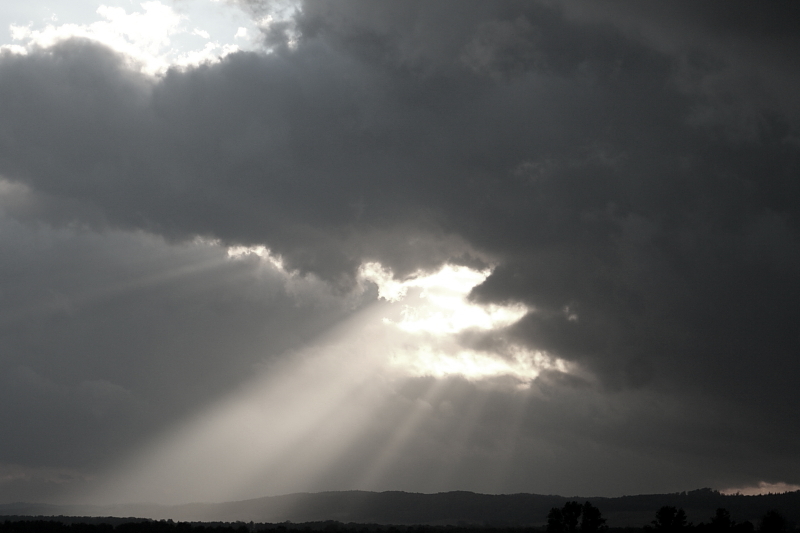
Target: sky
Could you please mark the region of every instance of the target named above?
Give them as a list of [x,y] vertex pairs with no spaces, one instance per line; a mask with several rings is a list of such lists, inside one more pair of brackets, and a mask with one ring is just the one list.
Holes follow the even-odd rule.
[[243,0],[71,1],[28,0],[0,6],[0,428],[0,502],[98,503],[226,501],[289,493],[334,490],[468,491],[600,496],[684,491],[702,487],[751,493],[800,489],[800,327],[800,41],[797,3],[609,1],[601,5],[570,0],[312,1]]

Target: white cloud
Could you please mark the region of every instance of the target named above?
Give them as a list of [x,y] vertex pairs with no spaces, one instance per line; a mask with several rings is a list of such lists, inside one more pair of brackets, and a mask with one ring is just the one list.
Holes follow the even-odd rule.
[[211,36],[210,36],[209,32],[206,31],[198,28],[195,28],[191,34],[199,36],[205,39],[210,39]]
[[359,271],[359,274],[363,280],[369,281],[375,283],[378,287],[379,298],[392,302],[398,301],[404,297],[407,291],[407,284],[403,282],[395,280],[391,270],[384,267],[379,262],[367,262],[362,265]]
[[456,374],[472,381],[509,375],[526,387],[545,369],[555,369],[565,372],[569,371],[566,363],[540,351],[535,351],[510,343],[502,354],[479,351],[462,346],[458,339],[459,334],[468,330],[485,331],[499,330],[514,324],[530,311],[523,304],[487,305],[471,302],[468,298],[470,291],[489,276],[490,270],[479,271],[463,266],[446,265],[434,273],[418,273],[405,280],[396,280],[391,270],[376,262],[369,262],[362,265],[359,271],[361,279],[375,283],[378,287],[379,298],[386,300],[395,317],[382,319],[383,325],[393,331],[399,340],[391,350],[391,366],[402,374],[413,376],[430,376],[440,378]]
[[9,52],[13,54],[26,55],[28,51],[24,46],[12,44],[7,44],[3,45],[0,45],[0,53],[5,52]]
[[99,42],[125,55],[133,66],[148,74],[155,75],[162,74],[172,66],[186,67],[214,61],[239,50],[238,46],[216,42],[208,42],[200,49],[180,50],[171,42],[174,36],[185,34],[197,35],[208,40],[212,37],[207,31],[197,28],[190,32],[185,26],[188,17],[177,12],[170,6],[158,1],[141,2],[142,10],[128,13],[124,8],[102,5],[95,12],[103,19],[89,24],[68,23],[59,25],[49,23],[40,29],[34,29],[32,25],[10,25],[11,38],[24,44],[3,45],[3,49],[16,53],[23,53],[32,48],[46,48],[71,38],[84,38]]
[[421,332],[436,334],[454,334],[470,328],[489,330],[508,326],[516,322],[528,312],[528,308],[522,304],[504,305],[483,305],[469,302],[467,297],[471,290],[489,276],[491,270],[477,271],[464,266],[446,265],[433,274],[418,273],[408,279],[401,281],[394,279],[392,271],[375,262],[363,264],[359,272],[362,279],[377,283],[380,297],[390,302],[398,302],[405,298],[410,288],[420,289],[417,302],[412,306],[409,302],[405,305],[401,320],[397,322],[387,321],[405,331],[414,333]]

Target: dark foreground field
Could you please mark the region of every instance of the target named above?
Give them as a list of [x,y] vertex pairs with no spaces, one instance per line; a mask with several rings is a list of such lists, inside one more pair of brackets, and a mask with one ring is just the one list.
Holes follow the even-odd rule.
[[[419,525],[414,526],[344,523],[330,521],[296,524],[292,523],[275,524],[265,523],[210,523],[161,521],[134,519],[84,517],[53,517],[30,519],[19,517],[3,517],[0,527],[0,533],[246,533],[261,532],[284,533],[507,533],[548,533],[547,526],[530,527],[442,526]],[[738,529],[716,529],[708,522],[675,529],[665,529],[651,526],[619,528],[615,527],[600,529],[604,533],[653,533],[734,532]],[[767,533],[790,533],[799,531],[794,524],[786,523],[784,528],[775,530],[769,527],[755,526],[749,522],[738,524],[748,526],[745,530]],[[579,527],[575,533],[582,533]]]

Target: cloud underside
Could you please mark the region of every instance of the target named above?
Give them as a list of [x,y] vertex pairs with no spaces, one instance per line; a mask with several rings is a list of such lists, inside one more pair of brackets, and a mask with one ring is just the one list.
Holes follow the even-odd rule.
[[[511,344],[550,354],[585,371],[584,377],[550,369],[529,392],[496,392],[456,379],[430,413],[446,413],[467,393],[481,398],[482,413],[515,411],[508,403],[522,393],[528,402],[517,443],[530,443],[531,455],[508,451],[515,469],[554,480],[571,458],[597,453],[623,472],[648,472],[667,488],[704,484],[725,488],[759,481],[799,483],[800,465],[795,449],[800,405],[791,400],[800,370],[800,242],[798,238],[800,147],[796,37],[782,26],[783,13],[742,14],[723,24],[688,5],[664,12],[618,3],[606,14],[578,4],[495,2],[379,3],[307,3],[295,14],[291,36],[276,26],[264,34],[272,53],[233,53],[219,62],[151,78],[130,69],[122,56],[92,41],[73,39],[23,55],[0,54],[0,195],[4,257],[1,293],[7,310],[0,335],[14,383],[3,416],[17,425],[32,417],[66,421],[53,403],[87,416],[72,425],[108,439],[109,457],[124,447],[87,405],[117,409],[120,424],[137,416],[143,431],[155,431],[230,387],[268,352],[271,358],[298,347],[377,295],[360,291],[359,268],[374,261],[402,276],[451,264],[494,270],[470,295],[475,304],[523,305],[529,313],[511,326],[466,334],[458,342],[489,354]],[[76,434],[59,457],[45,444],[30,450],[23,439],[2,444],[3,462],[27,464],[48,456],[53,466],[93,465]],[[506,442],[495,438],[488,413],[467,438],[474,453],[458,479],[477,490],[504,490],[502,483],[482,485],[478,458]],[[289,271],[312,284],[303,294],[287,289],[286,280],[254,259],[229,261],[226,246],[267,246]],[[157,280],[75,304],[73,296],[122,282],[102,276]],[[425,461],[444,453],[443,438],[414,441]],[[400,407],[427,393],[411,387],[393,392]],[[148,387],[166,410],[140,404]],[[657,472],[681,463],[685,479]],[[429,488],[409,473],[404,488]],[[580,481],[572,492],[604,490]],[[543,455],[554,461],[552,469],[539,466]],[[521,479],[506,486],[527,491]]]

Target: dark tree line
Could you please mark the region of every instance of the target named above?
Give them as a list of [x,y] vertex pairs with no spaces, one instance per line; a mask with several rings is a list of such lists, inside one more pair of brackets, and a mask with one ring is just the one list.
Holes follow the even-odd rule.
[[[772,510],[763,515],[757,528],[749,521],[738,522],[732,519],[729,512],[723,508],[718,508],[707,524],[703,522],[695,526],[688,522],[684,509],[671,506],[663,506],[656,511],[655,520],[641,528],[647,533],[689,533],[690,530],[697,533],[778,533],[788,533],[794,530],[793,524],[789,523],[778,511]],[[548,514],[546,533],[595,533],[608,529],[599,509],[587,501],[582,505],[575,501],[569,501],[561,508],[552,508]]]
[[211,526],[196,525],[184,522],[160,521],[150,521],[130,522],[113,525],[105,523],[73,523],[69,524],[53,520],[33,520],[11,521],[0,522],[0,533],[248,533],[249,529],[245,525]]
[[[688,532],[688,530],[694,530],[704,533],[753,533],[757,530],[751,521],[737,522],[731,518],[730,514],[725,508],[718,508],[715,514],[708,523],[701,523],[696,526],[687,522],[687,518],[683,509],[669,506],[664,506],[657,511],[655,520],[645,527],[646,530],[662,533],[669,533]],[[778,511],[772,510],[762,516],[757,531],[761,533],[788,533],[794,529]]]
[[553,508],[549,511],[547,522],[547,533],[596,533],[601,530],[608,528],[605,525],[606,519],[602,518],[600,510],[587,501],[582,505],[575,501],[569,501],[561,509]]

